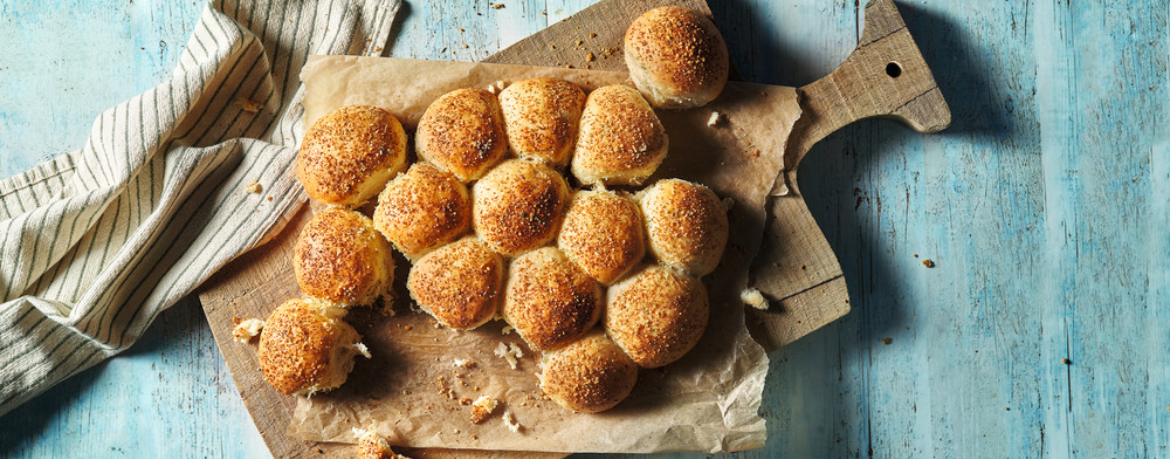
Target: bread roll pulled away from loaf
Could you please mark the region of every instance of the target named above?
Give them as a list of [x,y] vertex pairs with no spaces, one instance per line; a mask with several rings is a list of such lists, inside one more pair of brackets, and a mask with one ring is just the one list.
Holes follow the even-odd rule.
[[334,389],[345,382],[354,364],[354,356],[360,353],[368,356],[368,352],[360,342],[361,337],[351,326],[342,320],[346,311],[326,303],[313,300],[292,299],[277,307],[266,320],[260,339],[257,355],[263,376],[276,390],[285,395],[309,395]]
[[708,18],[695,11],[673,6],[663,6],[651,10],[638,17],[627,30],[624,39],[624,55],[631,78],[642,93],[654,107],[669,109],[683,109],[700,107],[715,99],[721,92],[727,81],[730,67],[727,47],[719,31]]
[[346,106],[330,113],[316,121],[306,133],[296,160],[295,170],[296,176],[310,197],[322,203],[349,208],[359,207],[380,192],[388,181],[404,169],[406,162],[406,135],[400,122],[388,112],[380,108],[369,106]]

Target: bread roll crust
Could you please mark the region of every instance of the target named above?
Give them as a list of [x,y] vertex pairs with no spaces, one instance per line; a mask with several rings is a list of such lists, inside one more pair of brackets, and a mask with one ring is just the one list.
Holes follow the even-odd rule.
[[350,208],[359,207],[380,192],[387,182],[405,168],[406,154],[406,135],[400,122],[386,110],[370,106],[346,106],[327,114],[312,125],[306,133],[296,160],[295,170],[296,176],[310,197],[320,202]]
[[541,389],[558,404],[573,411],[594,413],[604,411],[612,408],[629,396],[637,381],[638,369],[634,362],[616,345],[598,329],[586,336],[559,349],[544,354],[541,361],[543,369],[540,379]]
[[601,190],[597,191],[580,191],[575,194],[566,213],[558,239],[558,246],[568,258],[601,283],[608,285],[617,280],[640,262],[645,254],[644,224],[638,204],[611,191]]
[[511,149],[517,156],[542,162],[553,167],[563,167],[568,165],[576,140],[578,127],[586,98],[585,92],[579,87],[565,80],[552,78],[534,78],[515,82],[500,92],[499,99],[505,122],[508,141]]
[[497,316],[497,310],[506,272],[503,259],[479,239],[469,237],[441,247],[424,256],[415,263],[408,276],[407,286],[412,298],[424,310],[444,326],[457,329],[473,329]]
[[343,307],[371,304],[388,291],[393,281],[394,263],[390,246],[375,228],[372,221],[360,213],[339,208],[331,208],[312,217],[300,233],[294,248],[294,269],[297,281],[303,292],[309,297],[338,304]]
[[573,264],[560,250],[554,247],[546,247],[525,254],[513,260],[510,266],[504,305],[502,312],[503,317],[533,349],[541,351],[555,349],[574,340],[597,323],[603,304],[604,297],[600,284]]
[[609,288],[606,315],[604,320],[606,332],[638,365],[647,368],[660,367],[676,361],[692,349],[703,335],[709,318],[709,302],[705,286],[697,279],[676,273],[668,268],[656,265],[651,265],[640,269],[637,273]]
[[477,180],[489,169],[504,157],[508,149],[503,117],[497,98],[487,91],[476,89],[457,89],[441,96],[428,107],[420,120],[416,134],[416,150],[419,157],[456,176],[460,181],[467,182]]
[[409,259],[413,261],[442,244],[450,242],[471,230],[471,203],[468,189],[452,175],[426,163],[416,163],[405,173],[392,180],[379,196],[373,219],[375,228]]
[[682,109],[700,107],[715,99],[725,86],[730,68],[727,47],[719,31],[709,19],[695,11],[673,6],[663,6],[651,10],[638,17],[627,30],[624,39],[624,54],[631,78],[653,106],[668,109]]
[[504,162],[492,170],[472,187],[473,211],[473,226],[479,237],[495,251],[509,257],[546,245],[555,238],[569,200],[569,188],[562,176],[547,166],[523,160],[514,159]]
[[641,207],[646,223],[648,245],[651,252],[660,262],[693,276],[702,276],[710,273],[717,267],[725,249],[729,233],[729,225],[726,209],[716,194],[705,186],[677,179],[661,180],[640,194]]
[[599,183],[610,185],[638,185],[655,172],[667,155],[668,139],[665,129],[651,107],[637,90],[623,85],[613,85],[600,88],[589,94],[582,115],[578,140],[571,164],[571,171],[582,184],[589,185]]
[[277,307],[266,320],[264,329],[261,334],[257,355],[263,377],[279,392],[286,395],[310,395],[316,392],[331,390],[343,384],[353,366],[353,360],[358,351],[355,346],[360,340],[360,335],[348,324],[341,319],[345,311],[327,304],[311,300],[292,299]]

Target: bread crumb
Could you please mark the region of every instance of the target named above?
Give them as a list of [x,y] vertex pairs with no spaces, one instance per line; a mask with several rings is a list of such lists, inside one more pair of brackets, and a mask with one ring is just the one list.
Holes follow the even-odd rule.
[[597,35],[596,33],[590,33],[589,36],[590,38],[594,38],[598,36]]
[[501,330],[501,335],[507,335],[511,333],[514,329],[515,328],[509,325],[505,325]]
[[499,405],[498,400],[487,396],[481,396],[472,403],[471,420],[473,424],[480,424],[489,417],[496,410]]
[[372,357],[371,353],[366,345],[360,342],[353,344],[354,349],[363,356],[368,359]]
[[506,343],[500,342],[494,352],[495,355],[504,359],[514,371],[517,367],[518,359],[523,357],[523,353],[519,346],[514,343]]
[[263,190],[262,186],[258,182],[257,180],[253,180],[253,181],[245,187],[245,191],[249,193],[256,194],[261,193]]
[[259,319],[252,318],[243,321],[239,321],[233,330],[233,336],[236,341],[245,344],[249,343],[253,338],[259,335],[264,326],[264,321]]
[[457,367],[469,369],[475,368],[476,365],[475,362],[468,359],[455,358],[453,363]]
[[928,268],[932,268],[936,265],[935,264],[931,259],[925,259],[922,261],[922,265]]
[[880,341],[885,345],[888,345],[892,343],[892,338],[888,337],[884,338]]
[[754,288],[749,287],[741,291],[740,296],[741,300],[746,304],[760,310],[766,310],[769,308],[769,304],[767,300],[759,290]]
[[1067,358],[1062,358],[1060,362],[1066,365],[1070,365],[1071,364],[1071,360]]
[[586,62],[593,62],[596,58],[595,54],[591,52],[590,52],[586,54],[585,59]]
[[504,8],[504,6],[506,5],[497,3],[490,6],[494,9],[499,9]]
[[502,417],[503,422],[511,432],[515,433],[519,433],[522,427],[518,421],[514,417],[510,411],[505,411]]
[[718,111],[712,111],[712,112],[707,122],[707,127],[713,127],[720,123],[724,119],[724,115]]

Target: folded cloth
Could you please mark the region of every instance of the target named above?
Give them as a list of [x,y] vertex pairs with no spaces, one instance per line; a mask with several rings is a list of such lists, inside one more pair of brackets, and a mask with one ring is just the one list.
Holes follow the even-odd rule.
[[169,81],[102,113],[96,120],[84,148],[39,165],[21,175],[0,181],[0,416],[53,385],[129,347],[160,312],[182,298],[233,258],[257,244],[272,227],[306,198],[291,174],[302,127],[302,87],[297,76],[309,54],[379,54],[385,45],[400,0],[218,0],[206,7]]

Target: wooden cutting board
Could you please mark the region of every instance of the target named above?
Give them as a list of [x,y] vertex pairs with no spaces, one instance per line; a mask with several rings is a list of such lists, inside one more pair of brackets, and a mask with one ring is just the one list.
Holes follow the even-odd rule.
[[[891,0],[874,0],[867,6],[865,31],[857,49],[842,66],[828,76],[800,89],[803,114],[790,136],[784,178],[777,183],[788,186],[789,193],[773,200],[765,243],[753,270],[752,282],[774,301],[772,310],[749,312],[749,330],[768,350],[776,349],[848,313],[848,293],[836,258],[801,197],[796,179],[797,166],[810,147],[828,134],[856,120],[874,116],[890,116],[901,119],[920,132],[935,132],[949,124],[950,114],[929,71]],[[273,230],[270,241],[229,264],[201,287],[199,296],[214,335],[243,400],[273,455],[280,458],[323,457],[352,457],[353,446],[300,441],[285,434],[296,402],[277,393],[264,381],[258,369],[253,346],[240,345],[231,338],[232,317],[264,317],[284,300],[298,295],[291,263],[294,241],[311,213],[305,205],[281,229]],[[657,5],[674,4],[711,14],[704,0],[604,0],[484,60],[508,64],[583,67],[583,53],[592,51],[599,55],[608,48],[620,48],[626,26],[641,13]],[[429,449],[404,451],[415,458],[560,458],[562,454]],[[625,70],[621,53],[591,62],[591,68],[602,70]],[[584,51],[575,44],[580,39],[595,46]],[[590,32],[598,35],[585,41]]]

